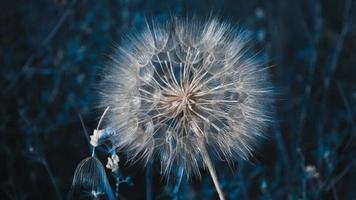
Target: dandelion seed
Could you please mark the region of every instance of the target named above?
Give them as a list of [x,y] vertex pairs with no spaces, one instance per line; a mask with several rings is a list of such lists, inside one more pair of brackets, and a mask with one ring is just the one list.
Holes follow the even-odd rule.
[[111,107],[107,120],[107,125],[115,129],[115,133],[109,139],[114,147],[125,152],[132,161],[142,160],[146,163],[155,157],[159,158],[162,167],[162,174],[169,175],[182,169],[187,177],[193,174],[199,175],[199,168],[204,166],[209,169],[221,199],[224,198],[218,183],[213,164],[210,158],[219,158],[232,162],[241,157],[246,159],[251,156],[256,142],[263,135],[263,131],[272,120],[270,112],[273,99],[273,90],[267,70],[268,69],[251,50],[250,40],[247,33],[236,29],[230,25],[215,19],[205,22],[172,18],[166,23],[153,22],[140,32],[132,34],[116,51],[112,56],[112,61],[105,69],[102,83],[100,87],[101,107]]

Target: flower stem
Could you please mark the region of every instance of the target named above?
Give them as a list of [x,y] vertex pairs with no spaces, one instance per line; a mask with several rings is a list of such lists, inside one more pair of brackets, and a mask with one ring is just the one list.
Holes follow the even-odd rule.
[[153,168],[153,164],[150,160],[150,162],[148,162],[146,169],[146,200],[152,200],[152,180],[153,176],[152,174]]
[[177,200],[178,200],[178,194],[180,186],[182,181],[184,170],[184,168],[182,167],[180,167],[178,172],[177,175],[177,181],[173,191],[174,198],[172,199]]
[[93,146],[92,151],[91,157],[94,157],[95,155],[95,146],[94,148]]
[[115,196],[117,200],[119,200],[119,189],[120,179],[118,175],[117,177],[115,177],[116,182],[115,183]]
[[221,200],[225,200],[224,195],[220,186],[218,178],[215,170],[210,158],[206,149],[204,145],[203,148],[202,154],[204,161],[208,168],[209,172],[211,176],[215,187],[219,196],[219,199]]
[[55,190],[56,195],[58,200],[62,200],[63,199],[60,191],[57,184],[51,169],[48,164],[47,160],[43,159],[42,162],[43,166],[44,166],[47,173],[53,186]]

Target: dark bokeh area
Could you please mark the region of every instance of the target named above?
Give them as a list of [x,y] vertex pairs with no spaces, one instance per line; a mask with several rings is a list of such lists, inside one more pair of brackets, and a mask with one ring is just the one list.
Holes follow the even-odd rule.
[[[103,111],[95,108],[97,96],[94,85],[99,81],[98,70],[106,63],[114,45],[119,44],[123,34],[135,28],[139,30],[144,25],[146,16],[164,19],[174,13],[181,15],[192,14],[202,17],[216,14],[223,19],[247,28],[253,32],[254,38],[272,68],[273,80],[278,90],[276,124],[268,130],[268,138],[262,142],[251,161],[241,161],[230,167],[223,163],[217,163],[218,174],[227,199],[354,199],[356,195],[355,171],[356,151],[355,135],[356,93],[356,2],[349,0],[297,0],[289,1],[281,0],[263,1],[258,0],[240,1],[198,0],[194,1],[112,0],[105,1],[85,0],[0,0],[0,61],[1,111],[0,132],[0,199],[66,199],[76,166],[82,160],[90,155],[90,149],[80,120],[81,116],[90,135]],[[124,183],[120,184],[120,199],[146,199],[145,169],[141,165],[125,166],[125,155],[120,155],[121,174],[132,178],[132,184]],[[184,180],[179,193],[179,199],[218,199],[208,172],[202,170],[202,179]],[[154,165],[152,185],[154,199],[170,199],[174,187],[159,175],[159,166]],[[98,156],[105,165],[106,160],[104,152]],[[114,181],[107,170],[108,178],[114,187]],[[94,199],[88,194],[87,199]]]

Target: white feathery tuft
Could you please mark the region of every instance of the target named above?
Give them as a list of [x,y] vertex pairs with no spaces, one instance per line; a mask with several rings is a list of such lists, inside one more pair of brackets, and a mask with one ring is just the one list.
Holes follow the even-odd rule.
[[102,81],[100,86],[101,108],[110,107],[107,118],[106,125],[115,129],[115,133],[109,138],[114,148],[126,152],[127,156],[132,161],[142,160],[146,163],[154,158],[158,158],[161,164],[163,174],[168,175],[173,171],[183,168],[187,177],[193,174],[199,175],[199,168],[208,164],[205,155],[231,162],[239,158],[247,159],[251,156],[256,142],[260,138],[264,136],[264,130],[272,120],[271,109],[273,102],[273,87],[265,65],[252,50],[251,41],[247,33],[217,19],[210,19],[206,22],[195,20],[173,18],[164,23],[159,23],[154,21],[138,33],[132,33],[113,53],[111,62],[105,67]]

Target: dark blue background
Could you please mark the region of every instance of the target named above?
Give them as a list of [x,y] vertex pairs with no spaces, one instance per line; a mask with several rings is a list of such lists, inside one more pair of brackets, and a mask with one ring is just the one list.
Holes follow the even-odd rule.
[[[223,189],[229,199],[353,199],[356,195],[355,157],[356,71],[356,2],[349,0],[277,0],[267,1],[251,0],[247,1],[189,0],[184,1],[122,0],[99,1],[91,0],[0,0],[0,66],[1,105],[0,136],[0,199],[54,199],[60,196],[65,198],[69,190],[76,165],[84,158],[91,154],[78,115],[82,116],[89,133],[94,128],[101,113],[94,108],[97,94],[93,88],[98,80],[98,70],[106,62],[114,44],[119,43],[122,35],[134,28],[140,29],[146,16],[157,17],[164,19],[174,13],[182,15],[195,13],[199,17],[208,16],[212,13],[252,30],[257,44],[264,51],[263,55],[272,66],[273,79],[278,88],[277,117],[278,123],[268,131],[269,137],[262,144],[251,161],[242,161],[231,167],[221,162],[217,167]],[[139,165],[131,167],[124,165],[125,156],[121,155],[122,159],[121,166],[122,173],[133,178],[133,187],[123,183],[120,188],[121,199],[145,199],[145,170]],[[217,199],[216,193],[208,173],[203,171],[201,180],[195,179],[183,183],[180,194],[182,199],[193,197],[197,199]],[[154,165],[153,193],[156,199],[167,199],[172,188],[159,175],[159,167]],[[103,153],[101,160],[106,162]]]

